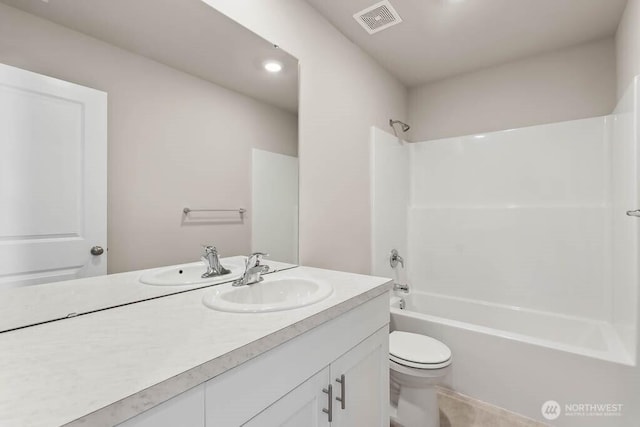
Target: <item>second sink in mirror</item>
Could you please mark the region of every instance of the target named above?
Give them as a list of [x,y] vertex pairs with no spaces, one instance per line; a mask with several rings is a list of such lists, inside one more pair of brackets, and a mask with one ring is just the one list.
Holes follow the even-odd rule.
[[242,274],[244,270],[244,257],[233,257],[222,262],[223,267],[231,271],[230,273],[218,276],[208,277],[203,278],[202,275],[208,270],[204,262],[197,262],[152,270],[147,272],[140,277],[140,282],[148,285],[165,286],[172,286],[206,284],[212,284],[226,282],[239,278]]

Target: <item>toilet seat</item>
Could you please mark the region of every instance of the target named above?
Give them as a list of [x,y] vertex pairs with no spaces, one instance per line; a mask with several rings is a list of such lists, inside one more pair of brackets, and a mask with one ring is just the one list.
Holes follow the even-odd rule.
[[424,335],[401,331],[392,331],[389,337],[389,356],[390,360],[400,365],[412,368],[428,370],[439,369],[449,366],[451,363],[451,350],[443,343],[433,338]]

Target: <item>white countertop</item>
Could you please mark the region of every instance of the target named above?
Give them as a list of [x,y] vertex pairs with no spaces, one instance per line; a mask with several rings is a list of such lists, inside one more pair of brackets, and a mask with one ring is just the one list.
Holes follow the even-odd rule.
[[169,399],[309,330],[387,291],[391,285],[389,279],[304,267],[299,267],[292,270],[274,273],[273,277],[294,274],[299,277],[313,277],[331,282],[335,292],[328,298],[316,304],[288,311],[265,313],[228,313],[211,310],[202,304],[203,295],[223,287],[231,287],[229,283],[210,288],[195,290],[0,334],[0,427],[54,426],[66,424],[88,426],[111,426]]
[[[166,267],[155,268],[51,283],[14,288],[4,289],[0,295],[0,332],[95,311],[199,288],[211,286],[211,283],[189,285],[161,286],[148,285],[140,282],[139,278],[146,272],[165,269]],[[273,272],[295,267],[295,265],[265,259],[262,264],[268,265]],[[243,264],[247,257],[243,256],[220,258],[223,265],[238,263]],[[202,264],[203,273],[206,268],[202,262],[180,264],[173,267]],[[234,280],[238,276],[220,277],[224,282]],[[212,282],[220,279],[213,277]]]

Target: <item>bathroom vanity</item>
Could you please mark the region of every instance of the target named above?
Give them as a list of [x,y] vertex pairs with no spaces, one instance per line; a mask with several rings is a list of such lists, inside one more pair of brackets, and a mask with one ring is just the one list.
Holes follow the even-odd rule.
[[2,334],[0,342],[0,364],[5,367],[0,373],[0,426],[46,426],[50,425],[152,427],[308,425],[379,426],[388,425],[388,290],[390,286],[388,279],[303,267],[269,274],[263,282],[252,285],[256,292],[283,281],[320,281],[332,285],[332,293],[321,301],[298,308],[269,312],[225,312],[209,308],[203,302],[214,293],[233,292],[230,283],[168,296]]

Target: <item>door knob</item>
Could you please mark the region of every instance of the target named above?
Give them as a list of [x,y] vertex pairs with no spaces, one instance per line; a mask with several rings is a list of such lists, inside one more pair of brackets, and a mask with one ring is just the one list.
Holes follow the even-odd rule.
[[90,249],[90,253],[95,256],[99,256],[103,254],[104,253],[104,249],[100,246],[95,246]]

